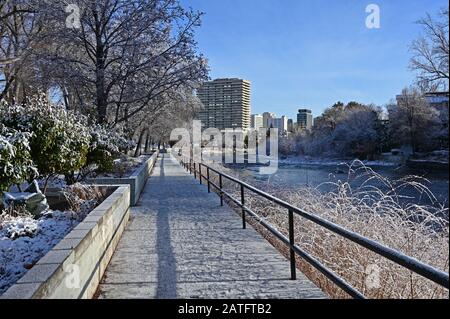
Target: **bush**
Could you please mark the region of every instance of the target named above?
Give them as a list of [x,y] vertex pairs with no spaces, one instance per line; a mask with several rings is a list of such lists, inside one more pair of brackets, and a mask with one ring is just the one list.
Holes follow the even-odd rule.
[[[88,166],[94,165],[101,172],[111,171],[114,167],[113,160],[121,154],[134,148],[134,142],[125,138],[121,132],[113,129],[108,129],[99,125],[88,125],[87,117],[73,113],[60,106],[56,106],[49,103],[44,94],[30,99],[23,104],[8,104],[4,101],[0,101],[0,123],[11,132],[15,132],[14,139],[25,143],[16,151],[6,139],[6,137],[2,139],[3,148],[1,161],[3,166],[0,187],[5,188],[34,176],[26,166],[34,163],[42,177],[49,177],[53,175],[65,175],[67,184],[74,184],[77,180],[74,174],[78,171],[86,170]],[[24,166],[19,165],[24,160]],[[15,162],[12,169],[11,162]],[[26,157],[29,162],[25,162]]]
[[31,159],[29,142],[31,135],[30,133],[19,132],[15,130],[6,127],[0,123],[0,191],[8,191],[9,187],[14,184],[19,184],[27,180],[29,181],[38,175],[37,171]]
[[107,129],[100,125],[94,125],[90,132],[91,137],[90,142],[89,151],[87,155],[87,159],[86,166],[95,164],[97,172],[105,172],[112,171],[114,167],[113,160],[118,157],[121,153],[125,153],[134,148],[134,142],[125,138],[121,132],[111,129]]
[[31,157],[41,176],[50,176],[56,174],[69,174],[79,169],[85,165],[89,149],[90,137],[86,118],[75,114],[59,106],[51,105],[43,95],[30,99],[22,105],[9,105],[3,102],[0,106],[0,114],[1,122],[7,127],[30,134],[30,151]]

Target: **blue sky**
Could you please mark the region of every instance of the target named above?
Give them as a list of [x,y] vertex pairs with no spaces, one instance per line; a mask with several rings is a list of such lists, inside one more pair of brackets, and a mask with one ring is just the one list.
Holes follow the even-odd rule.
[[[440,8],[447,5],[447,1],[439,0],[371,0],[367,1],[357,0],[181,0],[182,4],[204,12],[203,24],[196,36],[200,50],[209,60],[211,78],[226,77],[240,77],[252,81],[252,113],[275,112],[279,115],[294,117],[298,108],[311,108],[316,117],[327,107],[338,101],[348,102],[354,100],[365,103],[385,104],[413,80],[413,75],[408,69],[409,57],[408,46],[420,33],[420,28],[414,23],[427,12],[434,13]],[[381,12],[381,29],[367,29],[365,25],[367,5],[372,3],[379,5]]]

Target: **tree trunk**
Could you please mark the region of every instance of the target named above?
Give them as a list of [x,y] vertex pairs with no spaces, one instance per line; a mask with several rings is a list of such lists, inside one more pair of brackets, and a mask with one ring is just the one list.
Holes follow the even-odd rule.
[[146,153],[144,154],[149,154],[150,139],[150,135],[148,130],[147,129],[146,139],[144,152]]
[[[100,31],[97,29],[96,32],[96,102],[98,121],[100,124],[104,124],[106,122],[107,110],[107,97],[105,81],[105,64],[106,54],[104,44],[103,44]],[[100,26],[96,25],[97,28],[100,28]]]
[[141,149],[144,136],[144,135],[146,131],[144,130],[145,129],[141,130],[138,141],[134,155],[134,157],[139,157],[137,156],[141,155]]
[[103,70],[97,72],[96,94],[97,96],[97,106],[98,122],[103,125],[106,121],[107,109],[107,100],[106,95],[104,91],[104,78],[103,74]]

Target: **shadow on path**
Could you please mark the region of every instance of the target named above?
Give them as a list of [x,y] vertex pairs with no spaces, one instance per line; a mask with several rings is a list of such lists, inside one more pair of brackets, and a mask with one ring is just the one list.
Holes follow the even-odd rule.
[[[156,250],[158,257],[158,284],[156,294],[157,298],[173,299],[177,298],[177,290],[176,261],[173,248],[171,243],[171,239],[169,219],[169,212],[167,200],[162,200],[157,216],[157,237]],[[163,153],[160,165],[160,175],[163,181],[165,178],[164,165],[165,155]]]
[[206,186],[202,185],[181,167],[170,154],[161,154],[144,192],[141,196],[141,207],[131,209],[132,219],[124,232],[99,288],[99,298],[108,299],[148,298],[165,299],[258,299],[325,298],[326,296],[299,271],[297,281],[290,280],[290,262],[252,228],[242,229],[242,221],[229,206],[219,206],[217,194],[208,194]]

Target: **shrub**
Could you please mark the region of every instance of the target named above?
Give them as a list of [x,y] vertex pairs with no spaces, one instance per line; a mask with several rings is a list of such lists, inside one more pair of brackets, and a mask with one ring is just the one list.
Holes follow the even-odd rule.
[[100,125],[96,125],[91,128],[90,134],[91,138],[90,142],[89,151],[87,155],[87,165],[95,165],[98,172],[105,172],[112,171],[114,167],[113,160],[118,157],[121,153],[125,153],[134,147],[134,142],[125,138],[121,132],[113,129],[107,129]]
[[43,94],[39,96],[30,99],[22,105],[9,105],[3,102],[0,106],[0,121],[8,127],[30,134],[30,154],[41,176],[50,176],[56,174],[68,174],[77,170],[84,166],[86,162],[89,149],[90,135],[87,126],[87,118],[77,115],[61,107],[50,104]]
[[[60,106],[52,105],[43,94],[29,99],[25,104],[8,104],[4,101],[0,101],[0,123],[12,130],[28,137],[29,142],[27,152],[42,177],[49,177],[53,175],[65,175],[67,184],[72,184],[76,182],[75,172],[85,170],[92,164],[101,172],[111,171],[114,167],[113,160],[118,157],[121,152],[125,153],[134,147],[134,142],[125,138],[121,132],[113,129],[108,129],[99,125],[88,125],[87,117],[73,113]],[[3,181],[5,185],[24,179],[20,177]],[[11,170],[7,174],[12,175]]]
[[27,180],[29,181],[38,175],[37,171],[31,159],[29,142],[31,135],[30,133],[19,132],[15,130],[6,127],[0,123],[0,191],[7,191],[12,184],[19,184]]

